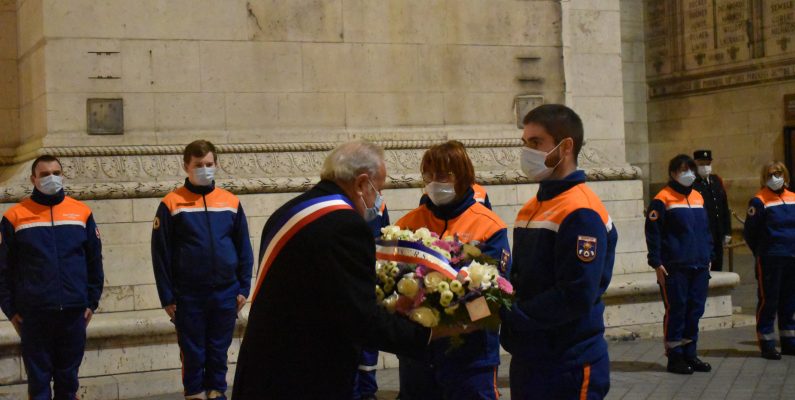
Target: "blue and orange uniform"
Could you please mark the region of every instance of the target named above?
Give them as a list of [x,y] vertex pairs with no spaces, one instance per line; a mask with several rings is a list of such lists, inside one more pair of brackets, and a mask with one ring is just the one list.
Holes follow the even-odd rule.
[[99,231],[88,206],[64,194],[63,190],[53,195],[46,195],[35,189],[31,197],[8,209],[0,223],[0,306],[9,319],[18,313],[22,318],[21,331],[22,353],[28,378],[28,390],[30,399],[51,399],[50,381],[54,380],[55,399],[75,399],[79,385],[78,374],[86,343],[86,309],[96,310],[102,292],[104,279]]
[[[378,387],[376,377],[376,368],[378,360],[378,350],[363,349],[361,356],[360,361],[354,383],[353,400],[363,400],[376,398],[375,395],[378,391]],[[368,224],[375,238],[382,237],[381,229],[390,224],[388,210],[385,202],[382,202],[377,215],[374,219],[368,222]]]
[[195,186],[186,179],[185,185],[166,195],[160,204],[153,224],[151,248],[154,271],[160,300],[163,307],[176,304],[175,322],[181,354],[185,395],[190,395],[214,390],[226,392],[227,352],[232,340],[237,312],[237,295],[248,297],[251,283],[253,256],[245,214],[238,198],[230,192],[214,186]]
[[604,303],[600,300],[611,280],[617,240],[617,232],[601,200],[585,183],[585,172],[576,171],[563,179],[542,181],[536,197],[527,202],[518,214],[514,227],[514,263],[511,279],[516,295],[514,306],[508,311],[502,310],[503,323],[501,333],[502,346],[512,355],[510,374],[512,399],[582,399],[601,399],[609,389],[609,362],[603,324]]
[[472,187],[474,194],[474,199],[478,202],[482,204],[491,211],[492,207],[486,189],[482,186],[476,183],[472,185]]
[[[401,400],[464,399],[497,399],[496,375],[499,362],[499,336],[497,332],[478,331],[463,336],[463,346],[451,350],[449,340],[439,340],[432,343],[429,360],[417,361],[401,358],[400,363]],[[395,224],[402,228],[414,230],[424,227],[444,237],[456,234],[462,242],[478,241],[484,254],[498,261],[501,274],[506,277],[510,274],[511,259],[506,225],[496,214],[474,199],[474,192],[470,187],[461,201],[443,206],[438,206],[429,201],[405,215]]]
[[683,356],[685,360],[692,360],[697,357],[698,323],[703,314],[707,296],[710,262],[712,254],[712,239],[707,212],[704,207],[704,200],[699,192],[672,180],[654,198],[649,205],[646,218],[645,231],[648,254],[648,265],[655,269],[663,265],[668,274],[660,289],[665,308],[664,324],[665,348],[667,357]]
[[758,282],[757,333],[760,347],[763,351],[775,350],[775,337],[774,322],[777,316],[782,353],[795,355],[795,193],[784,188],[778,193],[764,187],[750,201],[743,232],[745,240],[756,258],[756,274]]

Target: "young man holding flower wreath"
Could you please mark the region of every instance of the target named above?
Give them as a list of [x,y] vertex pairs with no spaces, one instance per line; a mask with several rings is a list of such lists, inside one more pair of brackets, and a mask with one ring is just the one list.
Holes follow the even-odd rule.
[[577,157],[583,144],[583,127],[580,118],[574,111],[563,105],[547,104],[534,109],[525,116],[521,168],[532,181],[540,181],[539,191],[520,211],[514,226],[514,262],[511,281],[515,289],[515,301],[513,307],[502,312],[501,341],[506,350],[512,354],[510,373],[511,397],[517,400],[542,399],[602,399],[609,390],[609,361],[604,331],[602,295],[610,284],[617,240],[617,234],[606,209],[598,197],[585,183],[585,172],[577,170]]

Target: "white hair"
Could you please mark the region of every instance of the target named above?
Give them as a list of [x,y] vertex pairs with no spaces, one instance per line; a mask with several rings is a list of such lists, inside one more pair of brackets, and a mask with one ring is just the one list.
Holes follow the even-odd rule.
[[321,179],[348,182],[352,181],[360,174],[365,173],[371,177],[375,177],[377,174],[381,165],[384,161],[384,152],[382,148],[372,143],[360,140],[345,143],[337,147],[325,158],[320,176]]

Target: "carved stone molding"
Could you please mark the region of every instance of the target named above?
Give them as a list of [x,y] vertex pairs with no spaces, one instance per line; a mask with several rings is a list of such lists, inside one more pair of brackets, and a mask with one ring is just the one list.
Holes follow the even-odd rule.
[[[70,196],[83,200],[142,198],[158,198],[164,196],[182,184],[184,178],[165,182],[128,182],[106,183],[66,184],[66,189]],[[301,192],[307,190],[319,180],[315,177],[279,177],[275,178],[218,179],[218,185],[236,194],[247,194]],[[633,180],[641,178],[640,168],[632,166],[612,168],[594,168],[584,169],[590,181]],[[513,169],[502,171],[491,171],[476,173],[476,181],[485,185],[527,184],[532,182],[518,170]],[[386,188],[401,188],[422,187],[424,183],[419,174],[390,174],[387,179]],[[0,203],[17,202],[31,193],[30,184],[0,187]]]
[[[59,156],[62,163],[69,193],[78,199],[104,199],[161,197],[182,183],[185,175],[182,169],[182,146],[124,146],[120,147],[82,147],[45,149],[41,152]],[[217,146],[219,153],[219,169],[216,174],[219,185],[235,193],[261,193],[300,192],[312,186],[317,180],[324,159],[337,143],[296,143],[292,144],[223,144]],[[487,184],[519,184],[530,182],[518,171],[521,141],[512,139],[477,140],[463,140],[477,172],[478,181]],[[384,148],[388,174],[387,187],[418,187],[422,185],[418,172],[422,155],[427,148],[439,141],[376,141]],[[640,170],[626,165],[618,165],[606,155],[585,145],[578,161],[591,180],[623,180],[640,178]],[[21,175],[0,188],[0,202],[16,201],[28,194],[31,189],[27,177]]]

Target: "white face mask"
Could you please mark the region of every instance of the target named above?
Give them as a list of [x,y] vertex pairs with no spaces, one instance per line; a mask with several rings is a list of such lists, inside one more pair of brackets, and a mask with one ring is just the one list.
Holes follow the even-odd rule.
[[766,184],[771,190],[776,191],[780,190],[784,185],[784,178],[782,177],[771,176],[766,183]]
[[53,195],[57,193],[63,189],[63,177],[58,175],[49,175],[39,179],[36,188],[42,193],[48,195]]
[[696,178],[695,175],[692,170],[688,170],[686,171],[681,173],[676,177],[676,181],[683,186],[688,187],[692,186]]
[[208,186],[212,184],[214,179],[214,176],[216,169],[215,167],[202,167],[198,168],[194,168],[190,181],[197,186]]
[[703,178],[707,179],[712,172],[712,168],[711,165],[698,165],[697,168],[698,174]]
[[383,203],[383,198],[381,194],[375,188],[371,181],[368,181],[371,187],[376,194],[373,207],[367,207],[367,204],[362,195],[360,197],[365,207],[363,218],[364,218],[367,223],[375,219],[379,214],[381,207]]
[[554,167],[546,167],[546,158],[559,147],[562,141],[547,153],[542,151],[523,147],[520,161],[522,171],[533,181],[541,181],[549,177],[562,161],[562,156]]
[[456,195],[454,184],[452,183],[431,182],[425,186],[425,192],[433,203],[438,206],[441,206],[449,204],[455,199]]

